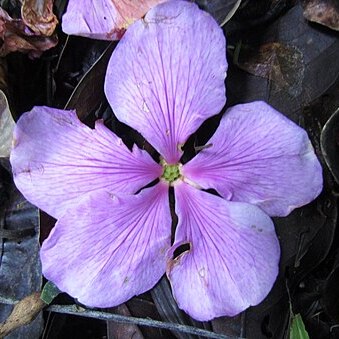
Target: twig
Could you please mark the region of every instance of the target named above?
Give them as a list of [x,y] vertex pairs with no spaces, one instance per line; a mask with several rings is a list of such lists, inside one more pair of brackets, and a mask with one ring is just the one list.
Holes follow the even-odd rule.
[[46,310],[51,312],[67,314],[76,315],[103,320],[108,320],[117,322],[121,323],[134,324],[143,326],[147,326],[171,330],[186,333],[188,333],[208,338],[223,339],[241,339],[240,337],[228,336],[197,328],[190,326],[178,324],[159,321],[151,319],[141,318],[126,316],[99,311],[95,310],[85,309],[80,307],[76,305],[50,305]]

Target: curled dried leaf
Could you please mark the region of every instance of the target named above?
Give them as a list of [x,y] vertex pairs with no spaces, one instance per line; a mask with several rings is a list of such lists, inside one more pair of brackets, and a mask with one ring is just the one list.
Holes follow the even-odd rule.
[[8,53],[18,51],[24,53],[29,53],[29,56],[33,58],[41,55],[43,51],[47,50],[53,47],[57,44],[58,40],[56,34],[49,37],[38,35],[30,30],[24,23],[21,19],[12,19],[6,11],[0,8],[0,39],[2,40],[2,44],[0,50],[0,56],[6,56]]
[[55,28],[58,23],[57,17],[53,13],[53,0],[24,0],[22,6],[21,10],[22,18],[24,22],[33,32],[46,36],[51,36],[55,30]]
[[26,325],[33,321],[39,313],[46,305],[40,298],[40,293],[36,292],[26,297],[17,303],[14,307],[12,312],[6,320],[5,322],[0,324],[0,338],[2,338],[21,326]]

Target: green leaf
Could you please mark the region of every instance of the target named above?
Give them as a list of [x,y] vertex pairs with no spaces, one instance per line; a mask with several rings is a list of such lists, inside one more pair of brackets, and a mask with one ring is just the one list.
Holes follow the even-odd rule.
[[57,295],[61,293],[61,292],[56,285],[55,285],[51,282],[49,281],[45,284],[40,297],[46,304],[50,304]]
[[290,329],[290,335],[289,339],[309,339],[309,336],[305,328],[302,318],[300,314],[297,314],[292,317],[292,321]]

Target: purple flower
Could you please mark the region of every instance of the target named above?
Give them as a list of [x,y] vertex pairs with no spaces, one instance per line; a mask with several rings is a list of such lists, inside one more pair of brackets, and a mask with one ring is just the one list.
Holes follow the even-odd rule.
[[[322,170],[305,131],[262,101],[234,106],[225,113],[215,134],[208,142],[211,146],[204,149],[186,164],[180,165],[181,147],[204,120],[220,112],[226,101],[224,81],[226,75],[225,40],[222,31],[212,17],[190,2],[170,1],[154,7],[147,15],[129,28],[111,57],[105,83],[105,92],[117,118],[140,132],[161,155],[162,160],[159,165],[145,152],[134,146],[132,152],[99,120],[93,130],[80,122],[74,112],[38,106],[22,116],[17,125],[11,159],[16,184],[26,198],[59,220],[41,249],[43,274],[60,288],[88,306],[112,307],[152,288],[166,271],[179,307],[198,320],[207,320],[224,315],[232,316],[262,301],[271,289],[277,275],[280,252],[278,240],[270,216],[286,216],[295,208],[312,201],[322,189]],[[173,186],[178,223],[171,247],[171,217],[168,197],[169,186]],[[174,251],[183,244],[189,244],[189,249],[174,258]],[[156,178],[161,179],[150,188],[141,189]],[[202,189],[214,188],[220,196],[210,194]]]

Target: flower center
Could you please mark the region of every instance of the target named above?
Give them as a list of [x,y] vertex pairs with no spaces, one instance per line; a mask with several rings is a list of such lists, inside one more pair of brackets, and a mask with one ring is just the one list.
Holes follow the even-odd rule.
[[179,164],[173,165],[164,164],[163,166],[164,170],[162,176],[165,180],[171,183],[178,179],[180,176]]

